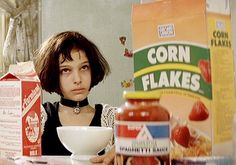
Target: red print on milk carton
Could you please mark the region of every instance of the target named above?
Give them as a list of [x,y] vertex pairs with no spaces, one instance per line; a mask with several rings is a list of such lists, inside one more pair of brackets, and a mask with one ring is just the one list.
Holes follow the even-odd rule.
[[34,70],[34,66],[32,62],[27,62],[14,65],[10,66],[9,72],[0,78],[0,128],[1,132],[0,137],[0,157],[28,156],[37,156],[41,155],[41,122],[40,118],[41,114],[41,88],[39,80]]

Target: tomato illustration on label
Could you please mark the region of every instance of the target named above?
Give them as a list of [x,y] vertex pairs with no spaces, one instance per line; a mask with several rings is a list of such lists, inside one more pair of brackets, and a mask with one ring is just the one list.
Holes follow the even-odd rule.
[[209,114],[208,110],[204,104],[204,103],[199,100],[200,101],[195,102],[189,115],[189,120],[196,121],[202,121],[207,119],[209,115]]
[[200,61],[199,59],[198,66],[200,68],[201,74],[205,82],[208,82],[206,83],[211,84],[211,69],[210,62],[209,60],[205,60],[201,59]]
[[191,137],[190,134],[189,128],[186,126],[177,125],[172,129],[171,134],[172,139],[174,139],[177,143],[186,148],[188,147],[189,141]]

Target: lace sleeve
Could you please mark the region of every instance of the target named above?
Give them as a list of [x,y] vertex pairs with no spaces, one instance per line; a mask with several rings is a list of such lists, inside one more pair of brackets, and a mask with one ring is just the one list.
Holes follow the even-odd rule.
[[47,114],[43,106],[41,104],[41,134],[43,134],[45,125],[45,123],[47,120]]
[[[103,109],[101,117],[101,126],[106,127],[111,127],[113,130],[114,131],[114,124],[115,112],[117,108],[115,107],[113,107],[107,104],[103,104]],[[113,147],[114,143],[114,132],[113,134],[113,135],[110,141],[109,142],[109,143],[105,149],[106,152],[110,150]]]

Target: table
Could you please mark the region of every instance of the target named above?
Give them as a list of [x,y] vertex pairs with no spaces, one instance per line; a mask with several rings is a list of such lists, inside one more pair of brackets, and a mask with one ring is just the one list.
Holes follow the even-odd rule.
[[71,159],[70,156],[44,156],[34,157],[30,157],[22,156],[24,157],[19,157],[12,159],[8,159],[0,158],[0,164],[3,165],[100,165],[103,163],[98,163],[94,164],[89,161],[90,160],[86,160],[80,161]]

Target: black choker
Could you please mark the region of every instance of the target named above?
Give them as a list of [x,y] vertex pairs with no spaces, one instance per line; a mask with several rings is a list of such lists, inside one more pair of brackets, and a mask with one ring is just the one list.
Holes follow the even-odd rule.
[[76,101],[71,100],[63,98],[62,96],[60,102],[60,103],[65,106],[66,106],[74,108],[74,112],[75,114],[79,114],[81,109],[80,108],[88,105],[88,101],[87,97],[83,100],[78,102]]

